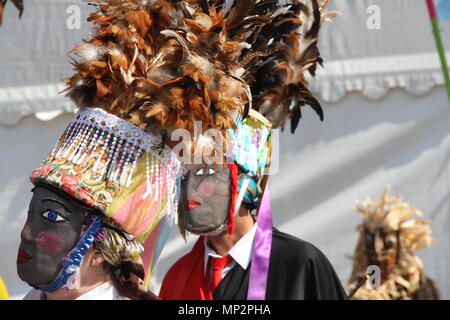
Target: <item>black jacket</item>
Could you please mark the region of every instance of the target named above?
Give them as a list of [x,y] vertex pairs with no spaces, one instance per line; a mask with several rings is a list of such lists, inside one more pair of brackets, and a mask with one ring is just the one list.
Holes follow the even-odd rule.
[[[269,266],[268,282],[267,286],[266,295],[266,300],[337,300],[346,298],[345,292],[333,268],[328,260],[322,252],[311,244],[292,236],[273,229],[273,236]],[[245,300],[247,295],[250,270],[250,264],[245,271],[241,266],[237,264],[225,277],[219,284],[215,290],[213,296],[215,300]]]

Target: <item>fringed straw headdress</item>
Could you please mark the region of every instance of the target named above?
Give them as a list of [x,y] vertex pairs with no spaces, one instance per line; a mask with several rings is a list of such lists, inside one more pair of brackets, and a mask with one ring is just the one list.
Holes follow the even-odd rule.
[[[386,235],[394,231],[398,236],[397,262],[391,274],[387,275],[387,280],[380,284],[380,288],[368,288],[365,284],[354,294],[353,299],[371,299],[375,300],[410,299],[416,290],[418,290],[424,277],[423,265],[419,257],[414,255],[414,251],[428,247],[432,243],[430,223],[423,219],[415,219],[414,216],[422,216],[421,212],[402,200],[400,196],[390,196],[388,187],[382,198],[376,201],[369,200],[359,201],[355,209],[362,214],[363,222],[357,229],[359,234],[355,255],[353,259],[353,271],[349,281],[350,289],[356,289],[356,283],[366,278],[366,273],[369,266],[369,255],[376,256],[381,262],[392,249],[387,248],[382,235]],[[373,239],[374,247],[366,245],[367,239]]]

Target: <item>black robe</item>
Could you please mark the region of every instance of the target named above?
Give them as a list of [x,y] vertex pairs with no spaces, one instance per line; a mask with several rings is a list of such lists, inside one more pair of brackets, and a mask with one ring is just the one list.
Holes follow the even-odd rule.
[[[322,252],[311,244],[287,234],[281,232],[274,228],[269,266],[268,281],[266,292],[266,300],[333,300],[346,299],[346,294],[333,268],[328,260]],[[238,263],[234,268],[230,270],[214,291],[213,296],[215,300],[245,300],[247,295],[250,270],[250,264],[245,271]]]

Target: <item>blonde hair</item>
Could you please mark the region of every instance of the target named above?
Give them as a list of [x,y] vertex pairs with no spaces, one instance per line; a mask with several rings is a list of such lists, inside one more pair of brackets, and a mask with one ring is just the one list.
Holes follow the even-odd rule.
[[110,279],[122,295],[134,300],[157,300],[160,298],[153,293],[145,286],[144,277],[145,276],[143,262],[140,256],[144,250],[143,246],[133,237],[122,231],[118,225],[109,218],[105,218],[104,223],[105,227],[100,231],[96,238],[95,244],[95,248],[100,251],[106,261],[104,265]]

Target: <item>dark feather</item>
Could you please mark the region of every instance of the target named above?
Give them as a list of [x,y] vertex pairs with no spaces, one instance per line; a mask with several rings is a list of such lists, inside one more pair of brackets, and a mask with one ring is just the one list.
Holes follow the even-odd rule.
[[295,106],[294,107],[292,110],[291,123],[291,133],[293,134],[297,128],[300,120],[302,117],[301,109],[299,105],[298,106],[298,101],[294,101]]
[[11,1],[19,11],[19,17],[20,19],[22,15],[24,10],[23,0],[11,0]]
[[199,5],[203,11],[205,13],[209,13],[209,7],[208,0],[198,0]]
[[[325,10],[324,1],[318,0],[312,0],[311,8],[301,1],[293,0],[286,4],[278,4],[274,7],[270,7],[268,17],[270,21],[252,30],[248,36],[248,42],[252,44],[252,53],[245,51],[244,53],[250,55],[249,60],[241,57],[241,61],[246,61],[246,67],[251,75],[247,76],[248,81],[253,84],[251,90],[254,97],[254,108],[260,111],[273,122],[275,127],[279,126],[283,127],[285,121],[289,118],[291,119],[291,132],[295,131],[301,118],[300,106],[307,104],[318,114],[321,121],[325,118],[320,104],[307,89],[307,84],[303,74],[306,65],[309,73],[314,76],[316,72],[317,64],[322,65],[322,60],[317,45],[318,36],[321,25],[321,10]],[[301,33],[300,29],[303,23],[310,25],[309,29]],[[301,48],[302,52],[295,52],[296,48]],[[307,48],[303,43],[308,43]],[[264,104],[264,109],[259,108]],[[270,97],[269,101],[266,97]]]
[[317,99],[310,95],[305,98],[306,103],[314,110],[319,117],[320,121],[323,121],[324,119],[324,115],[323,110],[320,104]]

